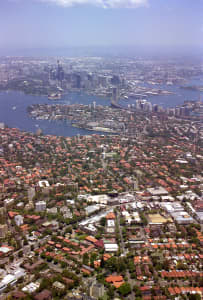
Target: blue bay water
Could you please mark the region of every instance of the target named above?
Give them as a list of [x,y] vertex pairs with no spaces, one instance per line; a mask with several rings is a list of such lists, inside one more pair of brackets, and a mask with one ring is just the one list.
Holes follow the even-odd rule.
[[[27,113],[27,106],[38,103],[43,104],[72,104],[76,103],[85,104],[92,104],[94,100],[99,105],[110,105],[110,100],[95,96],[91,96],[84,93],[73,92],[63,95],[62,99],[56,101],[50,100],[45,96],[39,96],[27,95],[21,92],[9,91],[9,92],[0,92],[0,122],[4,122],[8,127],[15,127],[28,132],[36,132],[38,128],[42,129],[43,133],[46,134],[62,136],[74,136],[78,134],[85,135],[96,133],[96,132],[86,130],[74,127],[71,126],[71,123],[63,121],[59,121],[37,120],[31,119]],[[174,92],[176,94],[163,96],[152,96],[147,99],[152,103],[160,105],[164,107],[173,107],[183,104],[185,100],[198,100],[203,98],[203,92],[182,89],[175,85],[171,86],[156,86],[150,86],[153,88],[160,88]],[[193,78],[189,84],[192,85],[203,85],[203,78]],[[134,99],[130,99],[126,100],[119,100],[120,104],[124,106],[135,103]]]
[[7,92],[0,92],[0,122],[4,122],[8,127],[13,127],[18,128],[25,131],[32,132],[36,132],[38,128],[42,129],[43,133],[46,134],[61,136],[74,136],[78,134],[82,135],[86,135],[95,133],[97,132],[82,129],[71,126],[71,123],[63,121],[33,120],[35,119],[30,118],[27,112],[27,106],[34,104],[72,104],[76,103],[85,104],[92,104],[94,100],[98,105],[109,105],[110,102],[106,99],[101,98],[79,93],[71,93],[64,95],[61,99],[56,101],[50,100],[45,96],[39,96],[27,95],[22,92],[11,91]]
[[[181,105],[187,100],[199,100],[203,101],[203,92],[192,90],[180,88],[180,86],[178,85],[159,85],[143,84],[143,86],[152,88],[153,89],[160,89],[164,90],[175,93],[171,95],[161,95],[150,96],[147,100],[151,102],[153,104],[157,104],[165,108],[169,107],[173,107]],[[195,77],[188,81],[187,86],[203,86],[203,77],[199,77],[197,78]],[[135,99],[128,99],[127,103],[124,99],[121,103],[125,105],[127,104],[131,104],[135,103]]]

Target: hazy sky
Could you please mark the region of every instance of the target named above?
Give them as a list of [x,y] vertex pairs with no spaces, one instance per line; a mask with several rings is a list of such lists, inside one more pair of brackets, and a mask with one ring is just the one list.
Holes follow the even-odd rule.
[[203,46],[203,0],[0,0],[0,49],[5,48],[31,48],[81,46],[115,45],[164,46]]

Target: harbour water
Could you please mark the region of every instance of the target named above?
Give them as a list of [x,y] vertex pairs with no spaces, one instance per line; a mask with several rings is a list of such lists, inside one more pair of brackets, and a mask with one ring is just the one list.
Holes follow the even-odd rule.
[[61,136],[74,136],[78,134],[82,135],[86,135],[96,133],[96,132],[78,128],[72,126],[71,124],[64,121],[53,121],[51,122],[47,120],[35,120],[30,118],[27,112],[27,106],[38,103],[43,104],[72,104],[76,103],[87,104],[91,104],[94,100],[96,104],[105,105],[110,105],[110,102],[106,99],[79,93],[70,93],[66,95],[62,96],[61,100],[56,100],[50,101],[47,97],[43,96],[37,96],[27,95],[21,92],[11,91],[7,92],[0,92],[0,122],[4,122],[8,127],[14,127],[24,131],[32,132],[36,132],[39,127],[45,135],[46,134]]
[[[96,133],[96,132],[86,130],[74,127],[69,123],[61,121],[35,120],[30,118],[27,112],[27,106],[38,103],[45,104],[45,103],[50,104],[72,104],[76,103],[85,104],[92,104],[94,100],[96,104],[110,106],[110,100],[95,96],[91,96],[84,93],[80,93],[72,92],[62,96],[63,97],[59,100],[50,101],[46,96],[39,96],[25,95],[24,93],[15,91],[0,92],[0,122],[4,122],[8,126],[18,128],[22,130],[35,133],[39,127],[43,132],[45,134],[64,136],[74,136],[78,134],[85,135]],[[198,100],[200,97],[203,98],[203,92],[183,89],[177,86],[152,86],[155,88],[161,88],[173,92],[173,95],[159,96],[151,96],[147,99],[153,103],[163,106],[164,108],[169,107],[174,107],[182,104],[186,100]],[[203,85],[203,78],[194,78],[188,85]],[[124,106],[135,103],[135,99],[120,100],[120,104]]]
[[[143,86],[152,88],[153,89],[160,89],[168,91],[174,93],[170,95],[159,96],[159,95],[154,96],[150,96],[150,97],[146,99],[151,102],[153,104],[157,104],[165,108],[170,107],[174,107],[180,105],[181,105],[187,100],[199,100],[201,97],[201,101],[203,101],[203,92],[201,92],[193,90],[180,88],[180,86],[178,85],[153,85],[144,83]],[[186,85],[189,86],[203,86],[203,77],[195,77],[188,81]],[[131,104],[135,103],[135,100],[129,98],[127,104]],[[121,101],[122,104],[126,103],[126,101]]]

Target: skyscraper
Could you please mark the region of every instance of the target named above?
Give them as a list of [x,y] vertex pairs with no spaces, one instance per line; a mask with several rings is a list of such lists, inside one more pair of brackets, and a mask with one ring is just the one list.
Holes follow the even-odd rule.
[[57,80],[61,83],[64,79],[64,71],[61,65],[59,59],[57,62],[57,69],[56,76]]
[[112,102],[117,103],[118,99],[118,90],[115,86],[112,90]]

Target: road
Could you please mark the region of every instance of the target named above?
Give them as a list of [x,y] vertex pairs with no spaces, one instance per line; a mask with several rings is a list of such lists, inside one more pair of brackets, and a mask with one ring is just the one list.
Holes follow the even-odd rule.
[[120,245],[121,253],[125,255],[126,253],[125,248],[125,244],[123,238],[122,229],[120,225],[120,212],[118,212],[117,217],[118,226],[119,230],[120,240]]

